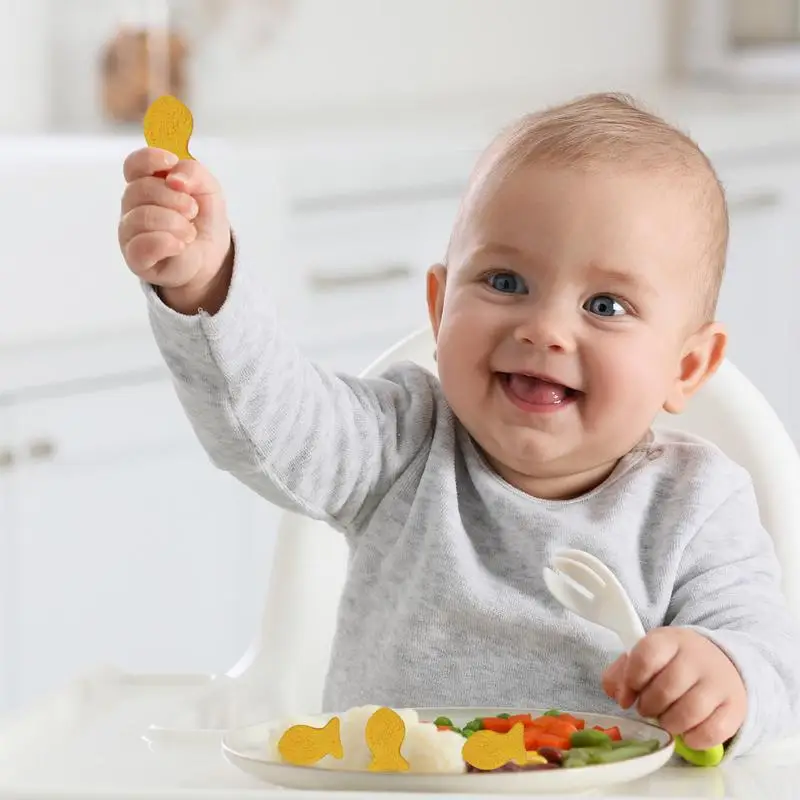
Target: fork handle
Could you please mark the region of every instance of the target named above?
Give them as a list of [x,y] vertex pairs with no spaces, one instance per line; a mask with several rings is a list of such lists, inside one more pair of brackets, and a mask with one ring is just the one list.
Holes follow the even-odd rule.
[[638,616],[632,611],[624,625],[618,625],[617,630],[618,635],[626,652],[632,650],[641,639],[645,636],[646,632]]

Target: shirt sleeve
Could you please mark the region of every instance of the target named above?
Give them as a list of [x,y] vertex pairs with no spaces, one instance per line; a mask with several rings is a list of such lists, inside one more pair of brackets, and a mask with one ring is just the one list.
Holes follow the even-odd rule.
[[201,311],[195,315],[182,315],[165,306],[154,287],[144,285],[150,323],[157,345],[173,377],[177,394],[197,436],[212,462],[276,505],[328,522],[346,533],[351,531],[430,442],[435,414],[435,379],[427,371],[412,365],[398,366],[381,378],[368,380],[332,374],[314,364],[281,334],[267,290],[237,257],[227,297],[221,309],[213,316]]
[[727,757],[741,755],[766,742],[796,729],[800,703],[800,626],[788,608],[781,590],[781,573],[773,542],[760,521],[756,497],[749,475],[707,519],[685,549],[670,609],[670,624],[693,628],[707,637],[724,651],[738,669],[747,690],[748,707],[746,721],[728,748]]

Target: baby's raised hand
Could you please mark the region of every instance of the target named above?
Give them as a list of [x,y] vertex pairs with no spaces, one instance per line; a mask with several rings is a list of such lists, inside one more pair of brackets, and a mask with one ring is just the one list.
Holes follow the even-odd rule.
[[202,164],[194,160],[180,161],[170,152],[153,148],[144,148],[133,153],[126,159],[123,170],[127,185],[123,193],[118,234],[121,251],[131,271],[150,284],[160,287],[162,298],[175,309],[184,313],[194,313],[202,306],[213,312],[221,305],[227,291],[227,277],[224,273],[230,261],[231,233],[222,192],[216,180]]
[[664,627],[652,630],[627,654],[616,660],[603,674],[603,690],[625,710],[634,705],[643,717],[656,718],[662,726],[674,735],[682,735],[686,744],[692,749],[707,749],[723,743],[735,735],[744,722],[747,709],[747,698],[744,684],[737,669],[722,650],[704,636],[690,629]]

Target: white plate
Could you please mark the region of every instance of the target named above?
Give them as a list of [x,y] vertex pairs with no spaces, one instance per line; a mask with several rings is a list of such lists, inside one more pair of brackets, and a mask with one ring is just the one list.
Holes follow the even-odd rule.
[[[266,760],[266,745],[270,731],[280,722],[270,722],[229,731],[222,739],[223,754],[231,764],[268,783],[287,788],[311,790],[431,792],[442,793],[519,793],[530,794],[583,792],[643,778],[665,765],[672,755],[675,746],[671,735],[663,729],[644,722],[603,715],[573,712],[576,716],[585,719],[588,727],[596,725],[607,727],[618,725],[624,738],[639,739],[658,739],[662,745],[655,753],[618,763],[570,769],[514,772],[447,774],[388,773],[335,770],[288,765]],[[532,709],[521,710],[481,708],[439,708],[435,709],[418,709],[421,720],[432,720],[439,716],[447,716],[459,727],[477,716],[492,716],[498,713],[543,713]]]

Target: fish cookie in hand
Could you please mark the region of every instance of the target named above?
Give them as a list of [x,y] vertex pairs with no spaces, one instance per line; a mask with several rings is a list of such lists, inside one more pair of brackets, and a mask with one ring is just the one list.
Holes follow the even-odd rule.
[[476,769],[483,771],[491,771],[504,766],[513,760],[520,766],[524,766],[528,761],[528,755],[525,747],[523,723],[519,722],[512,727],[507,733],[500,733],[489,730],[479,730],[472,734],[467,740],[463,747],[462,754],[464,761]]
[[326,756],[330,755],[337,759],[342,759],[344,754],[340,734],[340,721],[338,717],[334,717],[322,728],[316,728],[305,725],[295,725],[285,731],[278,743],[278,751],[285,762],[297,766],[311,766]]
[[170,95],[164,95],[155,100],[149,107],[145,114],[143,121],[144,135],[148,146],[165,150],[172,153],[182,160],[193,160],[193,156],[189,153],[188,146],[193,130],[193,118],[189,109],[178,99]]
[[404,720],[395,711],[389,708],[383,707],[377,710],[366,723],[365,734],[367,744],[372,754],[372,760],[369,766],[370,771],[400,772],[409,770],[409,764],[401,754],[401,747],[405,739],[406,731]]

